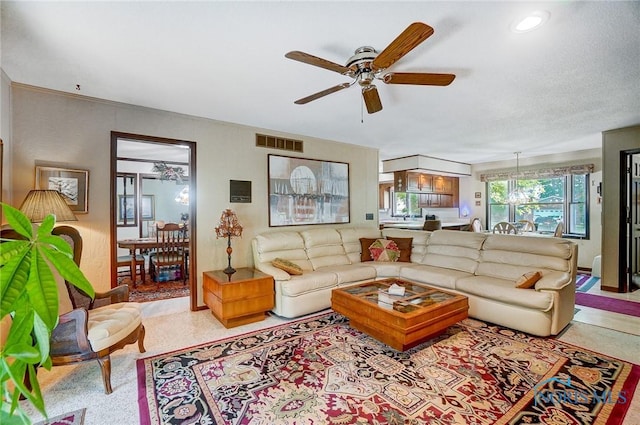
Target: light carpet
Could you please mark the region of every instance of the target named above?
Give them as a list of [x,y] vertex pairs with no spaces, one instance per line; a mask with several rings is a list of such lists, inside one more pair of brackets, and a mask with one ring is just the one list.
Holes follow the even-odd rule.
[[631,402],[640,376],[640,366],[599,354],[552,339],[535,337],[497,326],[469,319],[448,329],[444,335],[405,352],[399,352],[349,327],[344,317],[335,312],[190,348],[138,360],[140,424],[208,423],[213,424],[346,424],[367,423],[390,424],[447,424],[546,423],[621,424]]

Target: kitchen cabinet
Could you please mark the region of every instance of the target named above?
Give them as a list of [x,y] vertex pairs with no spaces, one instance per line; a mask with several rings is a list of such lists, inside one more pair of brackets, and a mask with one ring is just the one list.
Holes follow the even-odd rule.
[[420,173],[411,172],[403,171],[394,172],[394,190],[397,192],[420,192]]
[[[393,187],[395,192],[400,192],[415,193],[419,194],[418,199],[418,206],[421,208],[457,208],[459,205],[459,178],[455,177],[435,175],[408,171],[399,171],[394,173],[394,183]],[[381,185],[380,199],[383,199],[383,195],[385,188]],[[382,201],[379,207],[383,208]]]

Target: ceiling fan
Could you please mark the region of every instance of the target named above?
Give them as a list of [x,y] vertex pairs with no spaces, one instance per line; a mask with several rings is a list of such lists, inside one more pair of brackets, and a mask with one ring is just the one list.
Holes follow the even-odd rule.
[[455,74],[417,73],[410,73],[384,72],[388,68],[434,33],[433,27],[420,22],[415,22],[410,25],[392,42],[380,54],[371,46],[364,46],[356,49],[355,54],[349,58],[344,66],[300,51],[290,51],[284,57],[294,60],[327,69],[353,78],[352,82],[340,84],[295,101],[294,104],[304,104],[352,86],[356,82],[361,86],[363,98],[369,115],[382,110],[382,104],[376,86],[372,83],[376,79],[380,80],[387,84],[425,85],[448,86],[455,78]]

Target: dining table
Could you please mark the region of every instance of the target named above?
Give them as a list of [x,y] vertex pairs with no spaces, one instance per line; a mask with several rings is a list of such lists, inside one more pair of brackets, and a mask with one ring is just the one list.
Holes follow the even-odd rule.
[[[133,238],[118,240],[117,244],[119,248],[129,249],[131,257],[131,270],[136,270],[136,253],[139,252],[143,254],[153,249],[159,248],[163,243],[154,237],[148,237],[146,238]],[[189,244],[189,239],[183,239],[183,247],[188,248]]]

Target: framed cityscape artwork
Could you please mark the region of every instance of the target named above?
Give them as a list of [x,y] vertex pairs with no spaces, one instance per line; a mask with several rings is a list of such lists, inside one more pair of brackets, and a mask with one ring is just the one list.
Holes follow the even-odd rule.
[[76,214],[84,214],[88,213],[88,198],[89,176],[88,170],[70,169],[54,167],[36,166],[36,189],[45,190],[56,190],[60,192],[65,199],[71,210]]
[[321,224],[350,223],[349,170],[348,163],[282,156],[270,154],[268,158],[269,212],[269,227]]

